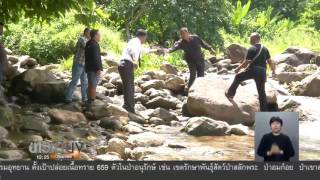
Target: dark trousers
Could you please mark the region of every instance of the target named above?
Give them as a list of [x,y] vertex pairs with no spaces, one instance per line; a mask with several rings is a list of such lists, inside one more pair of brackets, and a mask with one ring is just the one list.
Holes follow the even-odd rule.
[[197,77],[204,77],[204,59],[197,59],[195,60],[186,60],[186,62],[187,62],[190,74],[188,85],[188,90],[191,87]]
[[235,96],[236,92],[237,89],[241,82],[246,81],[244,80],[254,79],[255,81],[259,97],[260,107],[260,111],[268,111],[267,103],[267,99],[265,90],[266,74],[266,69],[262,67],[254,66],[256,67],[252,67],[248,70],[240,73],[236,75],[234,80],[227,93],[230,96]]
[[119,72],[123,85],[124,103],[123,108],[124,108],[129,112],[130,112],[134,113],[135,111],[134,89],[134,66],[132,62],[128,60],[121,60],[120,64],[118,68]]

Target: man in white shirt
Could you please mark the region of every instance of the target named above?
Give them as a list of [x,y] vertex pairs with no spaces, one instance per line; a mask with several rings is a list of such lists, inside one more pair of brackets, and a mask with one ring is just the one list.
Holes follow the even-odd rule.
[[147,36],[147,32],[143,29],[139,29],[137,32],[136,37],[131,39],[128,43],[122,54],[120,64],[118,68],[123,84],[124,103],[123,108],[125,108],[128,112],[135,113],[134,88],[134,68],[139,62],[141,54],[146,53],[153,53],[159,51],[158,49],[151,49],[143,47],[142,45],[146,40]]

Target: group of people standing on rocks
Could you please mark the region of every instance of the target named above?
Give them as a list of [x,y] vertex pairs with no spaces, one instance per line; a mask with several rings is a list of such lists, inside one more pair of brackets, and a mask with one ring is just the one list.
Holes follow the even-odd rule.
[[83,36],[78,39],[76,46],[76,55],[75,53],[72,69],[72,79],[67,89],[65,100],[68,103],[72,102],[73,95],[76,88],[79,80],[80,80],[81,84],[81,91],[82,101],[87,103],[89,105],[95,100],[96,96],[96,88],[98,84],[101,73],[103,70],[100,48],[99,43],[101,40],[101,34],[99,30],[86,28],[84,31]]
[[141,46],[146,40],[147,36],[147,32],[142,29],[138,30],[135,38],[131,39],[124,50],[122,55],[119,67],[119,72],[123,83],[124,101],[124,108],[128,111],[133,113],[135,112],[134,91],[134,64],[138,64],[136,63],[139,62],[141,54],[145,53],[162,52],[170,53],[180,49],[184,51],[184,58],[187,63],[189,68],[190,76],[188,87],[191,87],[196,77],[204,77],[204,58],[201,49],[201,47],[211,51],[213,53],[215,53],[212,47],[205,42],[197,36],[190,34],[187,28],[183,28],[180,30],[181,38],[172,48],[168,49],[150,49]]
[[[183,50],[184,54],[183,58],[187,63],[189,70],[190,76],[188,84],[188,89],[191,87],[197,77],[202,77],[205,75],[204,71],[205,61],[202,48],[210,51],[210,53],[215,54],[214,50],[211,46],[196,35],[192,35],[186,27],[180,28],[180,35],[181,39],[170,49],[159,48],[154,49],[143,47],[142,44],[146,42],[147,36],[147,31],[143,29],[138,30],[135,37],[129,40],[123,51],[118,68],[123,85],[124,103],[123,107],[130,112],[135,113],[134,86],[134,70],[139,64],[141,55],[145,53],[170,53],[179,50]],[[76,46],[76,55],[75,53],[72,69],[72,79],[68,86],[64,100],[68,103],[72,102],[73,95],[79,80],[81,83],[81,89],[82,101],[86,103],[88,108],[94,101],[96,97],[96,90],[103,68],[99,43],[101,40],[101,34],[99,30],[86,28],[83,33],[83,36],[78,39]],[[273,74],[275,74],[275,66],[271,59],[268,49],[260,43],[261,36],[257,33],[251,33],[250,40],[251,46],[248,51],[246,58],[235,71],[236,75],[234,80],[229,89],[224,95],[231,101],[232,101],[238,87],[243,81],[254,78],[259,96],[260,108],[261,111],[268,111],[266,94],[265,89],[265,83],[267,78],[266,73],[266,63],[270,65]],[[0,82],[2,81],[7,64],[6,51],[0,42]],[[3,31],[3,23],[0,22],[0,35]],[[246,70],[240,72],[241,68]]]
[[[146,42],[147,36],[147,31],[143,29],[137,30],[136,37],[129,40],[121,55],[120,62],[118,69],[123,85],[124,103],[123,107],[129,112],[135,113],[134,86],[134,69],[139,66],[141,56],[146,53],[170,53],[180,49],[184,51],[184,58],[188,64],[190,75],[188,86],[189,89],[197,77],[204,77],[204,68],[205,60],[201,48],[204,48],[208,50],[213,54],[215,54],[214,49],[207,43],[197,36],[190,34],[187,28],[181,28],[180,32],[181,38],[173,47],[168,49],[158,48],[153,49],[144,47],[141,45]],[[82,37],[78,41],[76,45],[77,49],[73,64],[72,73],[72,79],[68,87],[66,95],[66,102],[72,102],[72,97],[80,78],[81,82],[81,88],[82,100],[86,102],[89,106],[95,100],[96,92],[96,88],[98,84],[101,73],[103,69],[101,59],[99,43],[101,36],[100,32],[97,30],[92,30],[86,28]]]

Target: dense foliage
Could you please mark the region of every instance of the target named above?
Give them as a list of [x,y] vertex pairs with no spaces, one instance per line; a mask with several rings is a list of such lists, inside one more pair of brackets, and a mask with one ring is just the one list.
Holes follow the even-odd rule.
[[114,26],[118,27],[119,30],[125,29],[127,36],[138,28],[145,28],[149,31],[151,40],[157,41],[160,44],[165,45],[167,41],[170,41],[178,39],[178,31],[180,27],[187,26],[192,32],[204,37],[211,42],[216,42],[215,45],[222,45],[223,41],[217,32],[219,28],[227,26],[227,15],[228,11],[227,6],[228,2],[224,0],[205,0],[201,1],[187,0],[174,1],[170,0],[152,0],[148,1],[138,0],[126,0],[122,1],[113,1],[106,9],[109,14],[110,12],[110,20]]
[[[41,24],[36,21],[28,19],[21,19],[18,24],[14,23],[9,24],[4,37],[4,44],[18,54],[26,54],[37,59],[41,64],[52,63],[57,63],[62,59],[66,59],[73,55],[75,51],[75,45],[78,39],[82,34],[85,26],[76,21],[74,13],[68,13],[65,18],[56,18],[51,20],[50,24],[46,23]],[[115,53],[120,53],[124,43],[121,37],[121,34],[100,24],[96,24],[93,28],[99,28],[103,35],[101,46],[103,52],[111,51]]]
[[11,22],[15,22],[19,21],[21,17],[34,18],[41,21],[45,21],[49,20],[54,17],[59,17],[65,14],[70,10],[76,10],[81,12],[83,7],[91,9],[94,7],[94,0],[0,0],[0,15],[1,13],[0,21]]
[[[103,33],[102,50],[119,55],[126,40],[139,28],[146,28],[149,33],[149,43],[168,47],[179,38],[178,29],[183,26],[187,26],[192,32],[197,34],[214,46],[218,52],[222,52],[228,44],[235,42],[247,45],[247,38],[251,32],[255,31],[261,33],[266,44],[270,46],[272,53],[279,53],[289,46],[301,46],[320,51],[320,32],[320,0],[203,0],[199,1],[189,0],[74,0],[61,0],[29,1],[23,0],[1,0],[0,5],[0,12],[5,15],[0,20],[7,22],[5,35],[3,40],[8,47],[19,54],[28,54],[36,58],[43,64],[52,62],[53,63],[71,61],[74,50],[74,45],[77,39],[81,34],[84,27],[88,26],[101,29]],[[163,61],[168,61],[179,66],[185,66],[179,61],[181,54],[179,52],[170,56],[156,58],[152,56],[146,56],[142,70],[155,67],[155,65]]]
[[301,18],[302,23],[304,23],[314,27],[318,30],[320,30],[320,1],[318,0],[309,0],[305,8],[305,11],[302,13]]

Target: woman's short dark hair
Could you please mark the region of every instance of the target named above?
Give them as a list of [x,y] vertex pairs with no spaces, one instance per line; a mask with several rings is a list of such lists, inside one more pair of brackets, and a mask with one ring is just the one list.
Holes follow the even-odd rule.
[[138,37],[143,37],[147,36],[147,31],[143,29],[138,29],[136,35]]
[[93,29],[90,31],[90,36],[92,40],[98,33],[100,31],[96,29]]
[[283,125],[283,121],[280,117],[276,116],[273,117],[272,116],[269,123],[270,127],[272,123],[274,122],[278,122],[282,125],[281,126]]
[[90,27],[89,29],[88,27],[84,29],[83,33],[86,34],[88,32],[90,32]]

